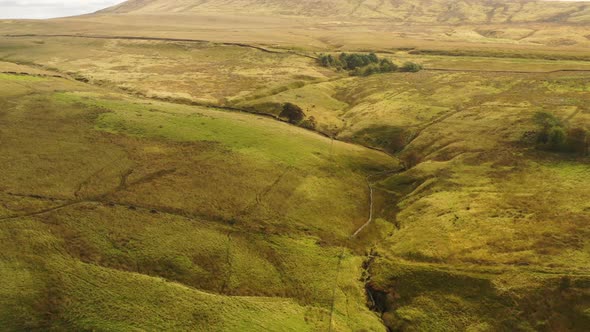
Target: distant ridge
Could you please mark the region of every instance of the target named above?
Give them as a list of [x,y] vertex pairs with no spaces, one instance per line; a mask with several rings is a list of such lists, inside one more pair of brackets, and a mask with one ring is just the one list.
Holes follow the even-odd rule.
[[217,13],[245,15],[251,14],[281,16],[327,17],[343,17],[355,19],[388,19],[394,21],[427,24],[467,24],[544,23],[559,23],[582,24],[590,23],[590,3],[586,2],[537,1],[531,0],[354,0],[178,0],[131,0],[98,12],[97,14],[195,14]]

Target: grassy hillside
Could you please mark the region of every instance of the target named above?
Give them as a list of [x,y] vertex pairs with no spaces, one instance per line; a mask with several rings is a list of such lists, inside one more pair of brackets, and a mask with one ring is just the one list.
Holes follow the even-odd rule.
[[58,328],[81,330],[259,330],[260,326],[273,330],[323,330],[332,323],[340,330],[355,330],[360,326],[382,331],[378,317],[366,309],[358,255],[342,247],[351,233],[367,219],[365,175],[397,166],[392,158],[377,152],[339,142],[273,120],[204,108],[137,100],[64,79],[45,76],[2,74],[2,178],[0,219],[3,225],[2,274],[4,282],[0,319],[9,330]]
[[[140,40],[75,38],[58,37],[45,39],[28,37],[4,39],[0,41],[0,58],[21,63],[32,63],[72,75],[99,84],[139,92],[148,97],[187,99],[204,103],[221,104],[231,99],[261,92],[299,86],[308,82],[327,79],[338,76],[334,72],[314,65],[314,59],[288,52],[278,51],[272,54],[259,49],[234,45],[225,45],[203,42],[172,42]],[[64,53],[65,48],[71,51]]]
[[[5,225],[2,273],[8,281],[3,289],[2,322],[12,330],[55,327],[66,329],[125,330],[189,330],[199,326],[213,330],[324,330],[329,326],[341,331],[397,329],[406,330],[582,330],[588,322],[588,255],[585,244],[588,193],[582,181],[587,174],[587,158],[538,150],[521,139],[524,133],[535,130],[534,113],[547,110],[571,126],[590,127],[586,72],[552,71],[586,66],[584,62],[414,55],[402,52],[390,57],[397,61],[412,60],[451,71],[430,71],[350,77],[320,67],[303,57],[225,46],[139,41],[83,40],[78,49],[74,38],[25,38],[2,42],[4,59],[21,63],[2,62],[2,152],[3,176],[0,218]],[[111,67],[95,52],[99,47],[135,58],[146,73],[191,55],[186,61],[197,67],[214,53],[221,63],[209,75],[236,86],[217,102],[264,112],[263,105],[293,101],[319,120],[319,130],[336,130],[339,138],[405,155],[416,153],[418,165],[404,172],[373,177],[374,219],[356,240],[348,237],[365,222],[368,213],[366,175],[399,168],[397,162],[384,154],[341,142],[261,116],[133,97],[120,91],[141,91],[129,68],[118,68],[127,58],[111,57]],[[271,75],[279,80],[254,91],[219,74],[235,65],[260,70],[259,63],[285,63],[285,75]],[[294,85],[298,68],[317,74]],[[123,311],[107,309],[114,303],[133,303]],[[83,295],[89,290],[105,301],[90,302]],[[201,83],[190,76],[181,76],[175,82]],[[159,52],[149,67],[148,49]],[[489,70],[470,71],[484,62]],[[120,76],[120,82],[99,79]],[[221,60],[239,53],[240,59]]]
[[[507,57],[434,55],[402,51],[378,54],[400,65],[407,61],[422,63],[426,69],[419,73],[394,73],[365,77],[351,77],[346,73],[319,66],[315,60],[304,55],[281,51],[268,52],[250,47],[199,42],[170,42],[151,40],[139,40],[56,37],[52,38],[22,37],[0,41],[0,56],[8,61],[35,64],[61,75],[65,75],[108,88],[115,88],[143,96],[182,102],[228,106],[278,116],[283,103],[290,102],[302,107],[307,116],[313,116],[318,123],[317,130],[366,145],[397,151],[404,146],[395,142],[398,133],[411,137],[433,122],[441,120],[460,109],[477,106],[508,95],[507,102],[488,106],[499,109],[514,105],[531,105],[531,110],[541,110],[547,100],[532,97],[545,94],[548,78],[558,82],[562,76],[577,85],[583,84],[584,70],[590,70],[590,62],[583,60],[554,60],[541,58],[529,59]],[[559,107],[576,109],[583,106],[587,99],[581,94],[554,103]],[[538,91],[531,95],[527,89],[532,87]],[[566,89],[561,94],[570,95]],[[581,75],[577,80],[571,77]]]

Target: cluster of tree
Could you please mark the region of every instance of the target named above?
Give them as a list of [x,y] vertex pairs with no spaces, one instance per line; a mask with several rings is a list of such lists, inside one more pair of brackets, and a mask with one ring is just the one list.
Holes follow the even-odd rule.
[[370,64],[375,64],[379,63],[379,59],[375,53],[364,54],[356,53],[341,53],[339,56],[335,57],[329,54],[321,54],[318,61],[322,66],[327,67],[332,67],[340,69],[350,70],[354,70],[358,68],[366,66]]
[[569,127],[553,115],[546,112],[537,112],[534,117],[536,123],[540,128],[536,133],[536,142],[538,147],[549,150],[559,152],[564,152],[577,153],[581,155],[587,155],[590,150],[590,134],[586,129],[578,127]]
[[346,70],[350,71],[352,75],[359,76],[368,76],[373,74],[399,71],[406,72],[417,72],[421,70],[422,66],[418,64],[410,62],[406,62],[402,67],[399,67],[390,60],[385,58],[380,59],[375,53],[364,54],[354,53],[342,53],[336,57],[330,54],[321,54],[318,59],[319,64],[325,67],[335,68],[338,70]]
[[280,112],[279,117],[286,120],[290,123],[309,129],[315,129],[317,125],[316,119],[312,116],[307,118],[304,111],[298,106],[294,104],[288,102],[283,105],[281,113]]
[[394,72],[398,70],[398,66],[389,60],[384,58],[377,63],[372,63],[364,67],[360,67],[355,69],[351,74],[355,76],[369,76],[374,74],[383,73]]

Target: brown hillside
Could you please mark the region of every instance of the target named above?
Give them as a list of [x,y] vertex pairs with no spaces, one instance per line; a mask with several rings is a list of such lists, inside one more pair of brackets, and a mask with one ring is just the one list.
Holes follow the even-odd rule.
[[298,1],[280,0],[178,0],[174,1],[156,0],[131,0],[124,3],[104,10],[99,13],[154,14],[177,13],[242,13],[255,14],[332,17],[369,18],[386,18],[394,21],[430,24],[505,23],[550,22],[573,23],[590,22],[590,5],[583,2],[556,2],[521,0],[465,0],[461,1],[443,0],[305,0]]

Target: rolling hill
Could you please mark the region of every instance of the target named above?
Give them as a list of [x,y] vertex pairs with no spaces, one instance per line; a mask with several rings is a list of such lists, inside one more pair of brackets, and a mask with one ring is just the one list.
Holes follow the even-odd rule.
[[134,0],[88,15],[44,21],[7,21],[0,25],[0,34],[8,35],[21,34],[85,35],[151,37],[164,38],[170,37],[186,39],[267,45],[311,51],[346,49],[375,50],[419,49],[441,52],[458,49],[497,53],[508,50],[523,53],[542,51],[556,55],[564,53],[590,54],[590,40],[586,26],[590,21],[590,6],[589,2],[519,1],[500,1],[466,0],[462,1],[432,0],[409,1],[405,0],[358,1],[354,0],[308,0],[295,2],[283,0],[211,0],[207,1],[189,0],[164,1],[160,0]]
[[392,22],[417,23],[429,24],[512,23],[516,24],[537,22],[544,23],[584,23],[590,21],[590,5],[584,2],[572,3],[525,0],[497,0],[493,1],[477,0],[454,1],[450,0],[420,0],[416,1],[402,0],[304,0],[300,1],[278,0],[265,1],[255,0],[211,0],[207,1],[187,0],[166,1],[162,0],[132,0],[98,13],[136,14],[189,13],[244,13],[245,8],[248,14],[287,15],[310,17],[337,17],[357,19],[370,18],[387,19]]

